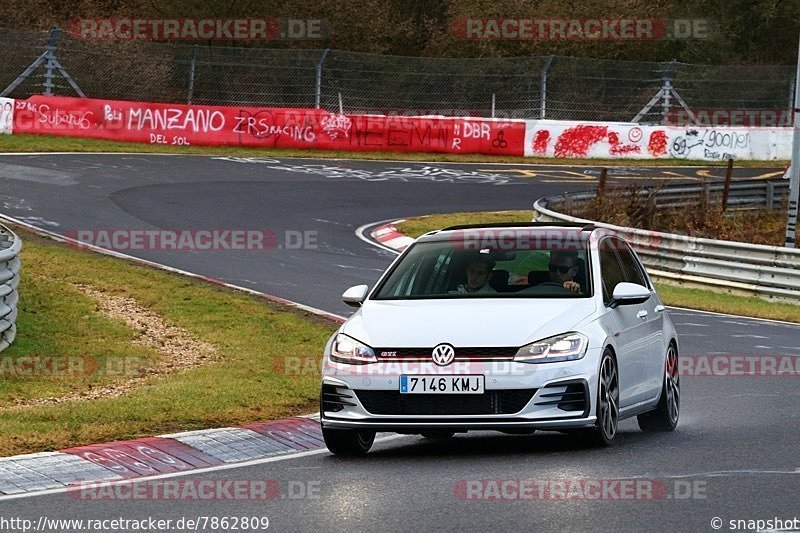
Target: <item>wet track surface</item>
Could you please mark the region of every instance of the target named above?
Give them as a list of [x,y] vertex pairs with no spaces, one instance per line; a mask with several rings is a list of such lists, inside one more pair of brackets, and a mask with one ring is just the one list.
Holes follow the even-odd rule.
[[[584,449],[557,432],[516,437],[481,431],[436,443],[409,435],[380,442],[365,459],[345,460],[323,452],[234,469],[195,474],[182,479],[277,480],[284,496],[268,501],[81,501],[62,493],[0,502],[0,516],[67,518],[241,516],[267,516],[274,531],[385,529],[389,531],[476,528],[587,531],[653,530],[658,531],[711,531],[711,518],[740,519],[800,517],[800,461],[797,457],[800,390],[797,377],[756,376],[740,377],[689,376],[682,378],[682,418],[676,433],[645,436],[631,419],[621,423],[618,443],[610,449]],[[354,231],[366,223],[434,212],[530,208],[536,198],[569,190],[589,189],[597,182],[595,168],[295,160],[75,154],[38,156],[0,156],[0,212],[61,234],[112,229],[265,229],[277,235],[280,246],[268,251],[183,252],[148,250],[127,253],[311,305],[336,314],[350,314],[338,297],[346,287],[374,281],[395,255],[358,240]],[[800,355],[800,326],[674,309],[671,314],[681,336],[682,355],[745,355],[749,356]],[[491,480],[569,480],[580,483],[636,478],[657,488],[652,497],[614,499],[613,489],[599,501],[587,497],[514,500],[508,484],[502,501],[492,501]],[[640,174],[652,180],[693,180],[723,176],[723,168],[622,169],[612,170],[610,180],[624,183]],[[315,246],[294,250],[285,233],[315,235]],[[765,178],[779,169],[737,169],[736,178]],[[291,498],[290,484],[318,487],[315,497]]]

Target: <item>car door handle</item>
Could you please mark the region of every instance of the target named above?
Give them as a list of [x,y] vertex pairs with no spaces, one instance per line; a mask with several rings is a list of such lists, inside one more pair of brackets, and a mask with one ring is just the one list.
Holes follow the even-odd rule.
[[636,316],[644,320],[647,317],[648,313],[646,310],[640,310],[637,314]]
[[662,312],[665,310],[665,306],[660,304],[656,306],[654,310],[658,313]]

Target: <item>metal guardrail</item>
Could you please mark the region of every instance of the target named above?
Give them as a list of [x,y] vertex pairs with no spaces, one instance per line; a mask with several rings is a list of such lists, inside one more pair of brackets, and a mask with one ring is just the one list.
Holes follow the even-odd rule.
[[[779,208],[789,192],[789,180],[771,181],[748,181],[733,182],[729,192],[728,207],[739,210],[769,208]],[[721,205],[724,183],[707,183],[702,185],[679,185],[667,186],[655,191],[653,198],[656,208],[667,208],[682,207],[697,201],[701,196],[705,196],[705,205]],[[550,197],[552,203],[550,207],[557,209],[566,202],[579,203],[593,200],[596,196],[595,190],[563,195],[560,205],[558,196]],[[651,193],[652,189],[643,188],[636,191],[639,196],[646,197]]]
[[4,226],[0,225],[0,352],[8,347],[14,340],[16,336],[16,320],[18,312],[17,306],[19,297],[17,289],[19,283],[21,262],[19,256],[22,246],[22,241],[17,235]]
[[[651,275],[664,279],[697,285],[739,290],[765,297],[800,301],[800,249],[794,249],[711,239],[630,228],[595,222],[597,226],[612,230],[627,239],[636,250]],[[565,194],[543,198],[536,201],[533,207],[535,221],[563,221],[587,223],[592,221],[566,215],[555,211],[567,201],[578,202],[594,198],[595,192],[587,193]],[[690,193],[694,192],[694,201],[703,190],[702,186],[675,186],[663,188],[657,195],[664,201],[657,206],[675,206],[686,205],[682,198],[688,199]],[[753,183],[734,183],[731,187],[731,198],[747,206],[757,203],[766,204],[768,188],[763,186],[764,195],[758,201],[754,192],[758,187]],[[774,193],[777,187],[784,188],[783,183],[773,183],[773,201],[777,203]]]

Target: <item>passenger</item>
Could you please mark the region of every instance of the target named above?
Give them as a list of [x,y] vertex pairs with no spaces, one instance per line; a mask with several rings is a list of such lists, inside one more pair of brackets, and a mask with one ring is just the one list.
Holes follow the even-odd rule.
[[549,271],[550,281],[554,283],[559,283],[566,289],[572,292],[581,293],[581,285],[573,279],[579,270],[578,251],[564,251],[558,250],[551,252],[550,256]]
[[467,283],[461,284],[451,293],[466,294],[488,294],[498,292],[493,288],[488,283],[495,265],[495,261],[489,257],[479,255],[469,261],[466,268],[467,279]]

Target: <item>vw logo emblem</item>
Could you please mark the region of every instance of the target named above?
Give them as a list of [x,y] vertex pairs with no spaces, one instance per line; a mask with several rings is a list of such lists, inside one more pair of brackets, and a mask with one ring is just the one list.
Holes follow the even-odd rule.
[[439,366],[446,366],[452,363],[455,357],[455,351],[452,345],[446,344],[439,344],[432,350],[432,358],[434,363]]

